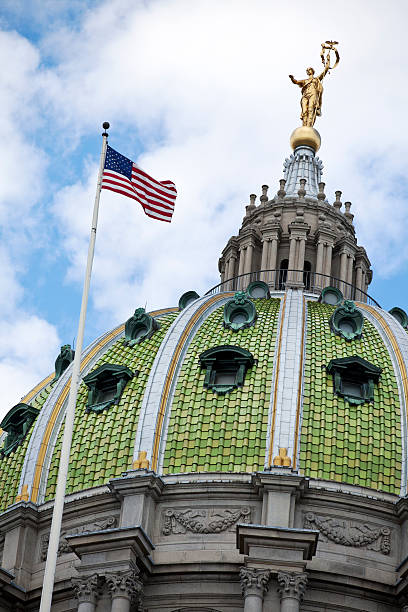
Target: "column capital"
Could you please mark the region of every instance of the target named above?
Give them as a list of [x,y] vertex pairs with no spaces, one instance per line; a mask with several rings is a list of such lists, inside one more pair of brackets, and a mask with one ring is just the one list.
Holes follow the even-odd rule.
[[134,570],[129,570],[129,571],[106,574],[105,579],[112,598],[121,597],[131,600],[140,598],[142,593],[143,585],[137,574]]
[[298,600],[300,602],[302,601],[307,585],[308,577],[306,573],[286,572],[282,571],[278,573],[277,578],[279,586],[278,589],[281,599],[289,598]]
[[78,603],[88,602],[96,605],[97,601],[100,587],[100,579],[96,573],[92,575],[87,577],[75,577],[71,579],[71,581],[75,594]]
[[262,599],[268,588],[268,584],[271,577],[271,570],[259,570],[246,567],[242,567],[240,571],[240,576],[242,592],[245,598],[249,594],[258,594]]

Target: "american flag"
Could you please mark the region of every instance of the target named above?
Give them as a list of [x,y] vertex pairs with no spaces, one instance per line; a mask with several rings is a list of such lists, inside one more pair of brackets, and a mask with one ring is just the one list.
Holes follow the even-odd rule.
[[106,155],[104,170],[102,180],[102,189],[107,189],[125,195],[138,201],[142,206],[146,215],[163,221],[170,222],[172,218],[177,191],[173,182],[168,180],[158,181],[147,174],[133,162],[113,149],[108,144]]

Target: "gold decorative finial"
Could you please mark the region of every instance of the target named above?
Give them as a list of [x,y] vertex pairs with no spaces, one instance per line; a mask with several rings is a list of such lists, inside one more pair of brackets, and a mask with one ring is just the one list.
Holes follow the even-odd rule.
[[279,454],[273,458],[273,465],[276,467],[290,467],[291,465],[291,459],[287,454],[287,448],[279,448]]
[[[322,97],[323,87],[321,82],[329,70],[335,68],[339,62],[339,53],[335,46],[339,43],[336,41],[327,41],[321,44],[321,57],[324,69],[318,77],[315,77],[315,70],[311,67],[307,68],[306,71],[308,78],[301,80],[296,80],[293,75],[289,75],[292,82],[300,87],[302,92],[301,103],[301,118],[303,126],[313,127],[315,123],[316,117],[321,115]],[[330,65],[331,58],[330,54],[332,50],[335,54],[335,62],[333,66]]]
[[137,469],[149,469],[149,460],[147,460],[147,452],[145,451],[139,451],[138,455],[137,460],[134,461],[132,465],[132,469],[136,470]]
[[29,496],[28,485],[26,484],[25,483],[22,487],[21,493],[16,497],[15,503],[18,503],[22,501],[27,502],[29,501]]

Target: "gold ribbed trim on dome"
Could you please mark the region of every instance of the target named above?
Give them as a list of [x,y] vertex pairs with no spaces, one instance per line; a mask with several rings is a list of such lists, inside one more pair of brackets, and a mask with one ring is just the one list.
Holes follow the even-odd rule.
[[[404,394],[405,408],[406,416],[408,409],[408,376],[407,371],[402,354],[395,337],[390,327],[383,317],[372,307],[366,304],[359,303],[359,308],[366,310],[373,315],[383,328],[394,350],[400,371]],[[407,484],[408,486],[408,479]]]
[[[60,394],[56,402],[44,433],[37,459],[36,464],[31,495],[31,502],[36,503],[38,498],[41,476],[45,457],[51,435],[59,413],[69,392],[71,381],[71,377],[69,377]],[[101,340],[84,358],[81,363],[81,371],[98,352],[101,349],[114,337],[123,331],[125,326],[121,324]],[[152,316],[158,316],[170,312],[174,312],[178,308],[167,308],[148,313]]]
[[163,392],[161,397],[155,432],[151,462],[151,470],[157,471],[158,458],[164,418],[166,408],[170,392],[171,385],[176,368],[178,362],[186,341],[192,329],[203,313],[213,304],[229,296],[233,296],[234,292],[226,292],[212,297],[198,309],[189,321],[180,337],[172,357],[169,367],[164,386]]

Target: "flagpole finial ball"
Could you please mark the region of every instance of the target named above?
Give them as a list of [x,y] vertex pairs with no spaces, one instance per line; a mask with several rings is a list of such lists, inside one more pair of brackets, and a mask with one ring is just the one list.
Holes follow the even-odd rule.
[[109,129],[110,125],[109,122],[104,122],[102,128],[103,126],[104,131],[105,130]]

